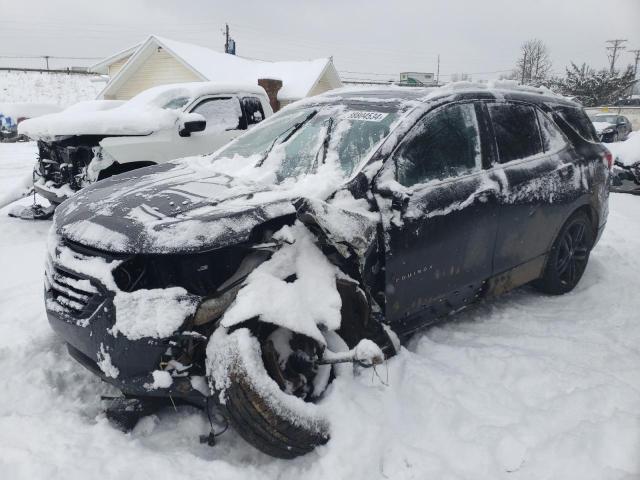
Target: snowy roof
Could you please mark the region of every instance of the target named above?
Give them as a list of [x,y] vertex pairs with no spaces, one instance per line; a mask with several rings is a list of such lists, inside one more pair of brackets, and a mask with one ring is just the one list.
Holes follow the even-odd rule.
[[132,55],[141,45],[141,42],[134,45],[116,53],[95,64],[88,67],[88,71],[103,74],[107,74],[109,66]]
[[[279,100],[288,101],[297,100],[308,96],[321,79],[325,77],[333,89],[342,85],[340,78],[330,58],[323,58],[305,61],[283,61],[273,62],[246,58],[215,51],[206,47],[177,41],[154,35],[151,35],[136,51],[125,65],[111,80],[101,95],[113,89],[117,89],[136,68],[138,63],[143,63],[147,58],[147,54],[160,46],[203,80],[230,83],[257,83],[258,78],[268,78],[282,80],[283,86],[278,95]],[[112,62],[122,57],[128,51],[122,51],[119,56],[110,57]]]

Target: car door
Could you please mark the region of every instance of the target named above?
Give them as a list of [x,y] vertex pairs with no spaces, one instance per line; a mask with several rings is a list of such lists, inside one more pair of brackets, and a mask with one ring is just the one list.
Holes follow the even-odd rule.
[[571,148],[568,141],[549,117],[536,106],[524,103],[500,102],[486,105],[496,143],[497,161],[491,170],[491,175],[503,183],[502,193],[498,198],[500,212],[494,259],[494,273],[501,273],[517,267],[521,268],[520,276],[513,281],[518,284],[537,278],[544,263],[544,257],[567,214],[567,210],[576,197],[577,193],[575,178],[577,173]]
[[[492,260],[497,224],[497,215],[495,201],[497,195],[496,184],[487,183],[487,175],[483,168],[484,152],[481,139],[482,122],[474,103],[456,103],[441,107],[425,115],[405,136],[386,167],[394,170],[395,181],[391,182],[380,180],[377,188],[380,197],[389,198],[391,216],[384,220],[386,251],[385,258],[386,280],[386,317],[400,333],[411,331],[436,318],[471,301],[492,272]],[[390,173],[384,173],[379,179],[387,177]]]

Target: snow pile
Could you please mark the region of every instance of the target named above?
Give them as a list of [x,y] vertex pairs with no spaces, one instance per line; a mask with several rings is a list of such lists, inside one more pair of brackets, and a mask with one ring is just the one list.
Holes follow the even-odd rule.
[[610,150],[615,160],[616,160],[627,166],[630,166],[636,163],[640,162],[640,131],[635,131],[630,133],[628,137],[625,141],[606,144],[606,148]]
[[[144,420],[131,434],[124,435],[105,421],[100,396],[118,394],[70,357],[64,343],[51,330],[45,317],[42,299],[42,274],[48,222],[26,222],[6,217],[6,209],[0,210],[0,264],[4,269],[0,279],[0,457],[3,478],[21,480],[46,478],[72,480],[91,478],[100,472],[100,479],[147,478],[166,480],[187,476],[194,480],[204,480],[213,476],[229,479],[340,479],[363,480],[383,478],[494,479],[631,479],[640,477],[640,390],[640,353],[637,340],[640,336],[638,283],[640,236],[639,197],[612,193],[608,225],[575,292],[550,298],[525,287],[495,300],[485,302],[455,317],[457,321],[419,333],[397,356],[376,368],[389,387],[384,387],[370,369],[353,378],[339,376],[319,404],[330,422],[331,440],[315,452],[290,462],[269,458],[249,446],[232,430],[217,438],[215,449],[199,443],[199,437],[211,431],[206,414],[189,407],[168,408]],[[5,191],[32,169],[20,156],[32,151],[33,144],[0,144],[0,191]]]
[[68,106],[80,101],[94,99],[106,84],[106,78],[98,76],[80,74],[10,71],[0,71],[0,103],[25,103],[50,104],[63,106]]
[[274,240],[283,242],[282,247],[273,254],[272,258],[258,266],[248,277],[233,303],[222,317],[221,325],[228,328],[241,323],[255,316],[259,316],[262,321],[274,324],[310,337],[324,345],[325,340],[320,328],[324,330],[337,330],[340,326],[340,316],[341,300],[336,288],[337,268],[331,264],[314,242],[314,237],[302,224],[297,223],[292,227],[285,227],[274,235]]

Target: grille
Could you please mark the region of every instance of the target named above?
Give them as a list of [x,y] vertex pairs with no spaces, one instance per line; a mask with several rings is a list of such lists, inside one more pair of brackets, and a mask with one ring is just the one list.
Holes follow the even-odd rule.
[[49,293],[49,297],[55,304],[55,308],[75,317],[78,317],[87,311],[98,291],[90,280],[82,278],[75,274],[55,266],[48,261],[46,271],[47,289]]

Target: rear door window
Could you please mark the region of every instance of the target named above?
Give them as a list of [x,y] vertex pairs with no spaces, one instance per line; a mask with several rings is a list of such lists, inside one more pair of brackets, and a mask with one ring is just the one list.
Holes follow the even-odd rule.
[[503,164],[537,155],[543,152],[543,147],[537,121],[535,109],[531,106],[519,104],[500,103],[488,105],[489,114],[492,122],[498,150],[499,162]]
[[238,98],[233,97],[218,97],[204,100],[191,110],[192,113],[197,113],[201,115],[205,118],[207,123],[205,132],[221,131],[238,129],[242,118],[242,112]]
[[482,162],[479,131],[475,108],[472,103],[446,106],[426,115],[418,123],[405,137],[394,158],[396,164],[398,182],[407,187],[433,180],[441,180],[480,171],[482,167]]

